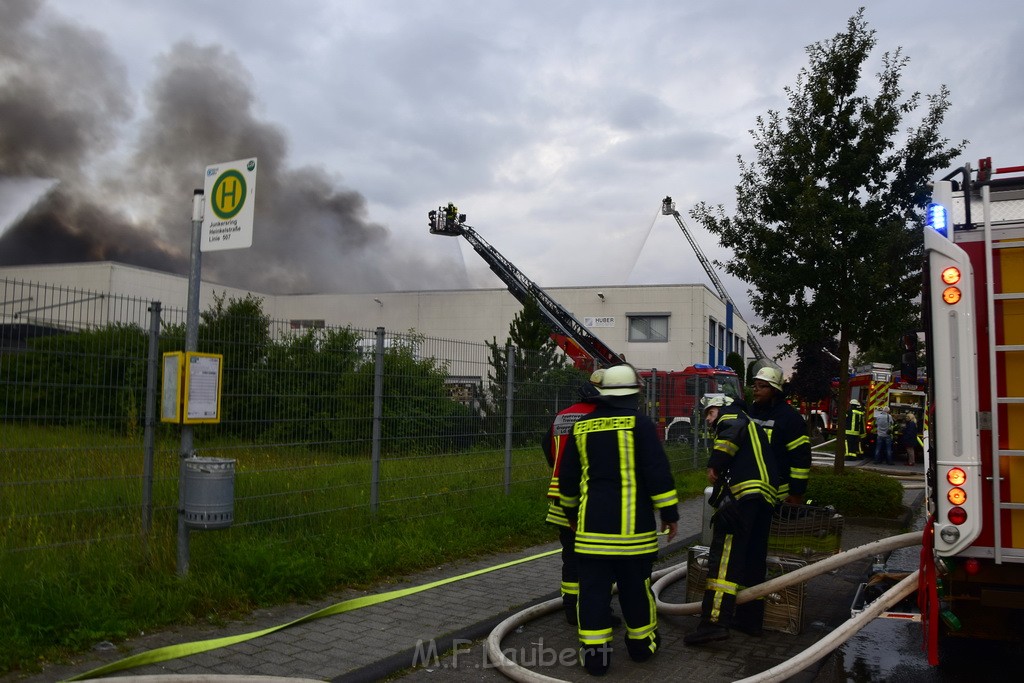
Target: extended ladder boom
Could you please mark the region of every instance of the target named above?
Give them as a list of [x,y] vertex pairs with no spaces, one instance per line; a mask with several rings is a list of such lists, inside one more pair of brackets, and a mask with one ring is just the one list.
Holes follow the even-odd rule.
[[[699,247],[676,209],[671,197],[667,196],[663,201],[661,214],[673,216],[711,281],[720,297],[736,311],[736,307],[710,262]],[[757,338],[753,334],[748,326],[746,339],[757,360],[769,358]]]
[[[609,367],[625,361],[594,335],[568,311],[559,304],[486,241],[470,226],[465,223],[466,214],[459,214],[453,204],[428,213],[431,234],[464,237],[485,261],[493,272],[504,282],[512,295],[524,305],[530,298],[534,301],[554,331],[556,341],[579,365],[578,350],[582,351],[591,358],[596,367]],[[575,345],[578,349],[568,348],[565,339]]]

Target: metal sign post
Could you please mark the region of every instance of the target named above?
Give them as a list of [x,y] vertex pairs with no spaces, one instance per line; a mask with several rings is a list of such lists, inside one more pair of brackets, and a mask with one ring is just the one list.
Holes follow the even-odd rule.
[[[196,352],[198,344],[199,306],[201,276],[201,234],[204,211],[204,191],[198,189],[194,191],[192,220],[190,268],[189,273],[185,352]],[[194,455],[194,439],[192,423],[183,423],[181,430],[181,441],[179,453],[179,495],[178,514],[177,575],[182,576],[187,575],[189,568],[189,530],[185,518],[185,490],[186,460]]]

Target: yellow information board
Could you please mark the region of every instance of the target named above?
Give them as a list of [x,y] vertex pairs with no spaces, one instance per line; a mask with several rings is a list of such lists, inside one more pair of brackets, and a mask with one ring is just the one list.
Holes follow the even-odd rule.
[[183,424],[219,423],[221,419],[221,394],[223,355],[194,352],[168,352],[163,354],[163,363],[160,420],[164,422]]

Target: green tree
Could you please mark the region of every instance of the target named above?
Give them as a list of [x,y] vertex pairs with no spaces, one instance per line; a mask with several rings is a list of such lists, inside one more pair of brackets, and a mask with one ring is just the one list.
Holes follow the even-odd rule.
[[797,356],[790,382],[790,391],[802,401],[817,402],[829,396],[832,391],[832,380],[840,375],[838,362],[831,356],[835,354],[837,345],[834,339],[799,344],[796,349]]
[[[904,95],[899,81],[908,62],[900,50],[883,53],[877,81],[858,94],[862,72],[876,44],[875,32],[869,29],[861,8],[848,22],[846,32],[808,47],[809,64],[800,71],[795,85],[786,88],[789,104],[785,115],[775,110],[758,119],[753,134],[757,159],[750,164],[739,158],[740,180],[736,188],[736,216],[726,217],[723,207],[696,206],[691,215],[733,252],[725,270],[752,285],[752,307],[764,323],[759,329],[766,334],[788,337],[785,352],[825,336],[837,338],[841,368],[849,366],[851,344],[864,345],[875,337],[893,338],[916,317],[914,299],[919,295],[923,239],[920,225],[930,179],[960,154],[965,143],[953,146],[938,132],[950,105],[948,88],[924,97],[925,111],[916,124],[906,128],[906,119],[923,104],[920,92]],[[843,432],[849,389],[847,373],[841,373],[839,431]],[[836,470],[842,471],[845,444],[837,439]]]
[[506,412],[508,366],[507,345],[513,345],[514,379],[513,430],[515,442],[519,444],[535,441],[547,428],[561,398],[575,399],[574,387],[582,379],[581,373],[566,365],[565,357],[550,336],[551,328],[533,299],[527,299],[521,311],[512,319],[506,344],[499,345],[495,336],[487,345],[490,351],[490,396],[486,407],[490,419],[487,431],[495,437],[504,433],[504,426],[498,422],[504,419]]
[[[405,454],[433,454],[469,448],[479,432],[480,418],[472,409],[451,399],[446,381],[449,375],[447,363],[433,358],[420,358],[417,349],[422,346],[423,335],[411,334],[392,338],[383,355],[382,417],[381,437],[390,456]],[[354,453],[368,453],[372,441],[375,362],[372,351],[354,372],[342,374],[338,379],[335,412],[328,426],[332,440],[340,444],[343,450]]]

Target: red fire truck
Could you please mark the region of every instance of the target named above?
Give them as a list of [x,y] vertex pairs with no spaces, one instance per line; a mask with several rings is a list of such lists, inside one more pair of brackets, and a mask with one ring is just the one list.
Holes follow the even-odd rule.
[[995,169],[986,158],[973,173],[969,165],[934,183],[924,243],[927,259],[924,297],[932,415],[927,477],[929,529],[924,542],[934,550],[922,554],[922,591],[927,591],[925,617],[941,614],[941,620],[933,618],[932,644],[937,645],[937,623],[942,622],[948,635],[1003,638],[1024,638],[1024,166]]
[[737,373],[727,366],[714,366],[707,364],[694,364],[680,371],[640,371],[648,388],[649,397],[654,398],[656,414],[652,415],[662,432],[664,439],[674,441],[691,439],[693,425],[700,422],[699,399],[707,393],[723,393],[735,397],[743,397]]
[[[905,381],[903,377],[894,374],[892,364],[874,362],[857,367],[850,379],[850,398],[859,400],[864,411],[867,436],[866,448],[873,448],[875,415],[878,410],[887,407],[894,419],[909,412],[915,416],[917,424],[924,425],[927,432],[927,382],[923,379],[913,382]],[[838,416],[838,399],[839,383],[836,378],[832,383],[832,392],[830,396],[815,402],[801,401],[797,396],[793,405],[805,416],[812,438],[834,436],[833,432]]]

